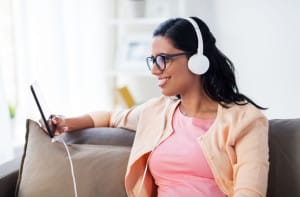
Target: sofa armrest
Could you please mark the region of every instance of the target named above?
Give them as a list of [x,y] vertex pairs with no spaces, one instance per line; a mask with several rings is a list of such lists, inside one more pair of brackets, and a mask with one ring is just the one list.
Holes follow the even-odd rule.
[[300,172],[299,168],[300,164],[300,159],[299,155],[300,151],[300,118],[298,119],[274,119],[269,121],[269,136],[270,158],[270,164],[269,179],[267,197],[297,196],[300,196]]
[[135,134],[135,132],[126,129],[120,128],[98,127],[100,128],[92,128],[84,129],[68,133],[64,133],[63,136],[64,139],[67,144],[87,144],[102,145],[106,145],[127,146],[132,146]]
[[21,157],[18,157],[16,158],[0,165],[0,192],[1,196],[12,197],[15,195],[15,189],[17,181],[20,163],[21,163]]

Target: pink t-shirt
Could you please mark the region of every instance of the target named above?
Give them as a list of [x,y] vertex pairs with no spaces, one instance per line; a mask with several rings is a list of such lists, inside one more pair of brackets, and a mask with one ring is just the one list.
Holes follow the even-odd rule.
[[225,195],[218,187],[214,179],[213,175],[199,144],[197,143],[196,139],[207,131],[212,124],[214,120],[210,120],[198,119],[185,116],[180,112],[179,108],[177,108],[173,116],[172,124],[174,132],[152,152],[149,161],[149,168],[152,175],[158,188],[158,197],[170,197],[168,196],[176,197],[188,196],[207,197],[224,197]]

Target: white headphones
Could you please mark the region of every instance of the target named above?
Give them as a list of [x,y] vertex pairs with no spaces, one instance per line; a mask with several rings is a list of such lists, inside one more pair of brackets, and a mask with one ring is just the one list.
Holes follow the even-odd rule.
[[205,73],[206,73],[209,67],[209,61],[207,57],[203,54],[203,41],[200,29],[198,25],[194,19],[190,18],[184,18],[191,23],[195,31],[198,41],[197,53],[190,57],[190,58],[188,62],[188,67],[192,73],[193,72],[194,74],[201,75]]

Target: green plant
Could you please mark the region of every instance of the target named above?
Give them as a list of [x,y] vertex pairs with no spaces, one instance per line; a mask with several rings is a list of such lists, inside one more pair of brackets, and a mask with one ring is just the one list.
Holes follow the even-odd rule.
[[10,104],[8,104],[9,112],[11,120],[12,119],[15,117],[16,109],[14,105]]

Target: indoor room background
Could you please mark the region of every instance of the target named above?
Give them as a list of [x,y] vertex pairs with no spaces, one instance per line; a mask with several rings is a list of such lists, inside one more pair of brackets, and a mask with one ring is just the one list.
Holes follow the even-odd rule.
[[241,91],[259,104],[269,109],[264,112],[269,119],[280,118],[300,118],[300,107],[298,103],[300,99],[299,87],[300,81],[299,77],[300,69],[299,60],[300,33],[299,12],[300,2],[296,0],[267,0],[263,1],[255,0],[247,1],[231,0],[222,1],[214,0],[55,0],[0,0],[0,163],[13,157],[16,148],[23,143],[25,136],[25,122],[27,118],[39,119],[39,115],[29,88],[30,83],[38,81],[42,89],[48,109],[53,113],[73,116],[96,110],[108,110],[123,107],[117,91],[121,87],[127,87],[136,102],[140,103],[152,97],[160,95],[156,80],[147,69],[144,59],[151,51],[150,45],[153,30],[161,22],[170,17],[177,17],[198,16],[206,22],[217,39],[217,45],[233,62],[236,68],[237,80]]

